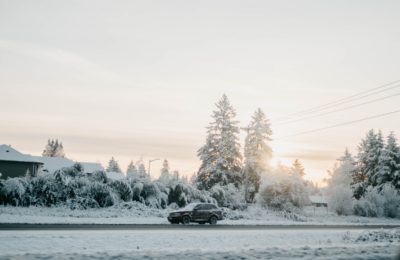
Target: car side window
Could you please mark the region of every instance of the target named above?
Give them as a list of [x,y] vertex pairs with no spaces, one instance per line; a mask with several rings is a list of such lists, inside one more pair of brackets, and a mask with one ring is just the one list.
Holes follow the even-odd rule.
[[214,205],[211,204],[209,205],[210,209],[213,209],[211,210],[216,209],[218,208]]
[[195,210],[204,210],[204,205],[200,204],[201,205],[197,205],[194,209]]

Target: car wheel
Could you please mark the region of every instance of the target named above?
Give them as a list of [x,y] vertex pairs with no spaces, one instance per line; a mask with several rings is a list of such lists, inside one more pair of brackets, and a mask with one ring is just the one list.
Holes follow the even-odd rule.
[[183,216],[182,219],[182,224],[186,225],[190,223],[190,217],[188,216]]
[[217,223],[217,217],[216,216],[212,216],[209,221],[210,224],[212,225],[216,225]]
[[207,222],[199,222],[200,225],[203,225]]

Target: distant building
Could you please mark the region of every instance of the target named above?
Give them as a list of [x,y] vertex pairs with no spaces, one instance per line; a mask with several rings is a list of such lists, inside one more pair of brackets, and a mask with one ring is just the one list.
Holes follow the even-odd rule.
[[25,176],[26,174],[30,174],[31,176],[35,176],[43,164],[44,163],[34,157],[29,155],[23,154],[14,149],[8,145],[0,145],[0,178],[4,179],[9,178]]
[[[76,162],[72,160],[66,158],[54,157],[49,157],[33,156],[21,153],[14,149],[8,145],[0,145],[0,171],[1,175],[0,178],[4,179],[8,178],[25,176],[28,172],[32,176],[36,176],[39,171],[43,171],[53,173],[57,170],[61,169],[65,167],[69,167],[73,166]],[[91,173],[104,169],[100,163],[79,162],[83,167],[85,173]]]
[[325,197],[320,195],[309,196],[311,203],[311,205],[315,207],[328,207],[328,205],[327,201]]

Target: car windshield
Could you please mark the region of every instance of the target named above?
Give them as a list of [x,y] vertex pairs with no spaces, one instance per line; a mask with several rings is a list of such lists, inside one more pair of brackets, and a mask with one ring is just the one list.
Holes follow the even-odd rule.
[[190,203],[192,204],[189,204],[185,207],[181,210],[189,211],[193,210],[198,204],[194,203]]

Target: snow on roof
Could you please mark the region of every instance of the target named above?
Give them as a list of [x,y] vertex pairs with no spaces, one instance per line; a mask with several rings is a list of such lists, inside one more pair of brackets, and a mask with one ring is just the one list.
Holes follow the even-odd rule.
[[8,145],[3,145],[0,145],[0,160],[5,161],[9,161],[26,162],[30,162],[41,163],[41,161],[36,159],[36,157],[24,154],[21,153],[10,146]]
[[106,174],[108,178],[115,180],[118,180],[126,178],[126,177],[123,173],[119,172],[107,172]]
[[[52,173],[56,171],[65,167],[69,167],[73,166],[76,162],[67,158],[55,157],[41,157],[37,156],[36,159],[40,161],[44,164],[43,168],[47,170],[48,172]],[[83,167],[84,168],[84,172],[89,173],[91,173],[98,170],[104,170],[104,169],[100,163],[79,162]]]
[[326,204],[327,202],[326,198],[324,196],[318,195],[312,195],[314,196],[310,196],[309,198],[312,203],[321,203]]
[[99,163],[84,162],[80,162],[84,168],[84,172],[88,173],[92,173],[96,171],[102,171],[104,170],[103,166]]

